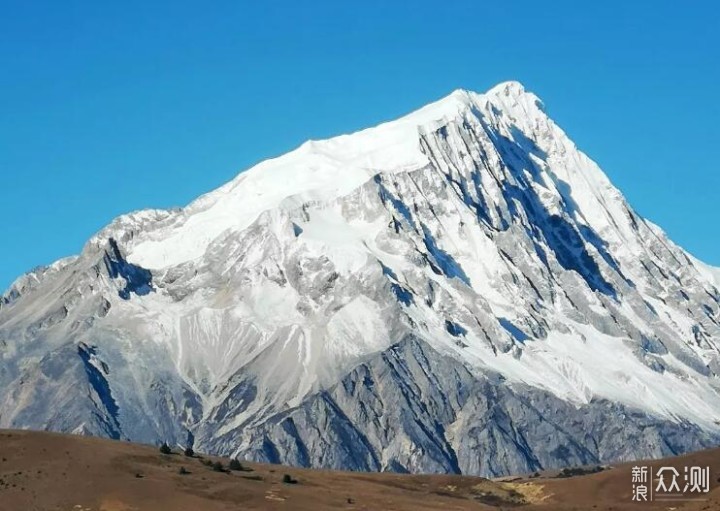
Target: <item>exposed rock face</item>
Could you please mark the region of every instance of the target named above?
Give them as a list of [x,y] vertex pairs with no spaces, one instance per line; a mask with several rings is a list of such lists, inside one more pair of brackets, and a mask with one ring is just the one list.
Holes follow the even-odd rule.
[[58,430],[152,442],[194,443],[197,449],[298,465],[363,470],[425,471],[496,475],[569,465],[664,456],[714,444],[720,440],[720,299],[718,270],[700,263],[671,242],[660,229],[637,215],[603,174],[546,115],[539,99],[512,81],[481,95],[459,91],[402,119],[349,136],[313,143],[242,173],[235,180],[178,211],[145,211],[123,216],[92,238],[80,255],[22,276],[0,300],[0,426]]
[[276,416],[250,432],[251,457],[270,462],[289,462],[303,466],[322,466],[340,469],[349,467],[370,471],[383,470],[496,475],[530,472],[547,467],[582,465],[609,460],[649,459],[701,448],[712,443],[714,437],[689,424],[667,421],[603,400],[595,400],[577,407],[536,388],[507,385],[499,375],[476,375],[453,358],[440,355],[423,341],[411,336],[360,366],[327,391],[319,393],[296,408]]

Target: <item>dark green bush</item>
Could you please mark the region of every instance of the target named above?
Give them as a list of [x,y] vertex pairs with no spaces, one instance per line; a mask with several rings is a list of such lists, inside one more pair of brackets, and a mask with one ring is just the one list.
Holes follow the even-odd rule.
[[282,480],[283,483],[286,484],[297,484],[298,481],[297,480],[292,478],[289,474],[284,474]]
[[586,468],[579,467],[571,468],[565,468],[555,477],[560,478],[567,478],[592,474],[601,472],[605,469],[601,466],[594,466],[596,467]]

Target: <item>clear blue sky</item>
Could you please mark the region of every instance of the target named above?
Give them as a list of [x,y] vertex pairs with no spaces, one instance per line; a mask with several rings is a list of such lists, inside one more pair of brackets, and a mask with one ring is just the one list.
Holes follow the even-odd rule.
[[665,228],[672,238],[700,258],[720,266],[720,222],[717,215],[720,184],[720,42],[720,10],[714,2],[638,1],[416,1],[412,2],[362,1],[94,2],[4,1],[0,21],[0,197],[3,212],[0,235],[0,289],[31,267],[79,252],[86,239],[117,215],[140,208],[180,206],[230,179],[239,171],[260,160],[289,150],[309,138],[322,138],[367,127],[398,116],[461,87],[481,91],[503,80],[518,79],[543,99],[549,111],[574,140],[600,164],[639,212]]

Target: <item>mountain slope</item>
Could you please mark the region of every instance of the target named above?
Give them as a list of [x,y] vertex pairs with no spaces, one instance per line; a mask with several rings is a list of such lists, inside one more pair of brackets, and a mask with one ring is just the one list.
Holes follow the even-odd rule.
[[[306,469],[242,462],[243,471],[218,472],[205,464],[218,461],[227,466],[228,458],[217,459],[201,454],[191,458],[181,455],[177,447],[170,456],[159,453],[157,447],[100,439],[39,432],[0,430],[0,511],[75,509],[109,511],[131,510],[178,511],[203,509],[222,511],[237,509],[282,510],[392,509],[399,510],[500,510],[509,508],[557,510],[639,509],[632,499],[632,464],[609,467],[599,473],[570,477],[556,477],[558,471],[544,473],[540,476],[506,478],[502,481],[455,475],[376,474]],[[672,502],[675,509],[717,510],[720,506],[720,490],[715,482],[720,474],[720,450],[712,449],[654,462],[655,471],[661,466],[675,466],[681,474],[686,466],[710,467],[710,494],[687,494],[689,500]],[[668,502],[657,499],[642,504],[643,509],[668,511]],[[287,472],[297,484],[283,484],[283,476]]]
[[459,91],[402,119],[354,134],[306,144],[287,155],[262,163],[180,210],[144,211],[121,217],[89,241],[81,254],[20,278],[3,297],[0,315],[0,427],[47,428],[152,442],[162,439],[193,443],[201,449],[299,465],[371,470],[459,472],[492,475],[572,464],[668,455],[713,444],[720,438],[719,351],[720,307],[716,270],[699,262],[671,242],[660,229],[637,215],[604,175],[547,116],[538,98],[513,81],[481,94]]

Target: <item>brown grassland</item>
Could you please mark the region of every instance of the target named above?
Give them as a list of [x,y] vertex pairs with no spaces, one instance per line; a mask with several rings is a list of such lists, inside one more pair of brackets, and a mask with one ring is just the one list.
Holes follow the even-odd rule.
[[189,458],[176,446],[171,454],[161,454],[156,447],[102,439],[37,432],[2,430],[0,434],[0,511],[199,511],[232,510],[491,510],[510,509],[537,510],[720,510],[720,448],[650,463],[656,467],[667,465],[681,467],[696,465],[711,467],[711,494],[702,495],[703,501],[632,503],[631,463],[618,465],[594,474],[557,478],[557,471],[544,473],[537,477],[521,477],[496,480],[465,476],[380,474],[301,469],[285,466],[242,462],[243,470],[227,470],[229,460],[200,454]]

